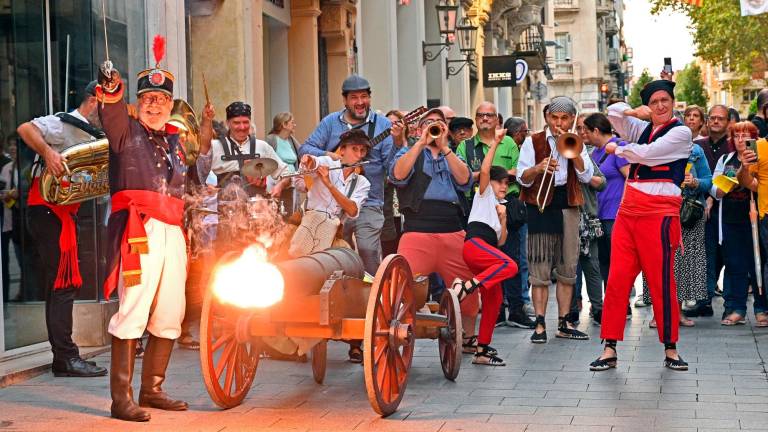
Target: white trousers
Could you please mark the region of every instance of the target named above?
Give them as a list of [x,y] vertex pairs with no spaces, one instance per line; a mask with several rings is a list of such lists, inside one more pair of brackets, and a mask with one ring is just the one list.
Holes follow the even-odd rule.
[[122,267],[118,286],[119,302],[119,311],[111,318],[108,330],[110,334],[122,339],[136,339],[141,337],[146,329],[154,336],[169,339],[178,339],[185,311],[185,284],[187,273],[187,255],[186,244],[181,227],[172,225],[150,218],[144,224],[148,240],[149,254],[140,254],[141,270],[141,284],[125,288],[122,273]]

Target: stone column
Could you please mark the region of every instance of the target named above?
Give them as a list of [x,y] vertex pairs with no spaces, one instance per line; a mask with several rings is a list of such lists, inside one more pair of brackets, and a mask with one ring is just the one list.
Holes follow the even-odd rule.
[[297,124],[295,135],[300,141],[306,139],[320,120],[320,111],[319,102],[320,98],[318,44],[318,17],[321,13],[319,0],[291,0],[291,25],[288,32],[290,88],[290,105]]
[[[397,6],[397,30],[396,35],[397,39],[398,69],[399,77],[403,78],[398,81],[398,93],[399,105],[390,107],[386,110],[394,108],[410,110],[422,105],[426,105],[427,96],[426,67],[422,61],[422,49],[421,41],[425,41],[425,6],[423,2],[418,1],[405,5]],[[436,11],[432,9],[432,15]],[[434,18],[431,14],[428,18]]]
[[[358,49],[359,73],[371,82],[373,94],[373,105],[375,109],[387,110],[400,105],[398,90],[398,70],[396,2],[388,0],[366,0],[358,5],[360,17],[358,21]],[[340,93],[340,87],[331,88],[329,83],[330,102],[335,102],[334,95]],[[416,2],[412,2],[409,7],[413,7]]]
[[486,39],[484,29],[489,20],[489,15],[491,8],[492,0],[474,0],[466,14],[470,18],[474,25],[478,27],[476,48],[475,53],[475,63],[477,67],[477,74],[478,80],[472,83],[470,87],[470,109],[474,109],[477,105],[485,99],[484,91],[482,80],[482,58],[485,53],[485,47]]
[[174,88],[174,97],[178,98],[187,99],[187,74],[185,10],[183,0],[171,0],[160,3],[157,7],[146,7],[149,49],[147,49],[147,66],[154,66],[155,62],[151,47],[154,34],[160,34],[166,38],[166,53],[161,65],[168,68],[175,75]]
[[334,111],[342,108],[341,87],[345,78],[351,74],[354,69],[354,58],[352,54],[352,43],[354,36],[356,17],[357,12],[354,0],[325,0],[321,3],[320,28],[320,34],[325,39],[328,70],[329,111]]
[[265,74],[264,55],[263,13],[261,1],[245,1],[243,12],[245,19],[245,43],[246,61],[245,65],[246,101],[252,105],[252,123],[256,129],[256,137],[263,138],[267,133],[265,121],[266,116],[264,103],[266,96],[264,78]]
[[211,15],[191,17],[190,36],[190,68],[193,72],[189,78],[192,82],[192,92],[191,99],[196,112],[201,112],[205,103],[204,91],[202,78],[204,73],[206,79],[210,98],[217,110],[217,119],[225,120],[224,109],[231,101],[246,99],[245,82],[246,71],[245,60],[245,25],[243,0],[224,1]]

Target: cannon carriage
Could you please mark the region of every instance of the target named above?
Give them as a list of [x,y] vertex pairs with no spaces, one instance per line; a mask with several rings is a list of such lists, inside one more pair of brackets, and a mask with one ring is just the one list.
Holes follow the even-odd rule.
[[[284,281],[284,296],[273,304],[250,307],[237,306],[221,299],[210,286],[205,293],[200,330],[201,344],[201,368],[206,388],[213,401],[223,409],[239,405],[250,390],[259,364],[263,338],[283,337],[313,339],[317,342],[311,349],[311,362],[314,379],[319,385],[325,380],[327,340],[352,341],[363,340],[364,376],[369,403],[378,414],[386,416],[395,412],[405,392],[416,338],[426,338],[438,340],[440,362],[445,377],[451,381],[457,377],[461,362],[461,319],[458,298],[447,289],[438,304],[427,304],[428,280],[426,276],[414,277],[406,260],[401,255],[390,255],[384,259],[372,281],[367,280],[359,256],[351,249],[337,248],[274,264]],[[258,273],[248,280],[242,277],[242,292],[261,290]],[[221,258],[220,264],[237,259],[238,253],[229,253]]]

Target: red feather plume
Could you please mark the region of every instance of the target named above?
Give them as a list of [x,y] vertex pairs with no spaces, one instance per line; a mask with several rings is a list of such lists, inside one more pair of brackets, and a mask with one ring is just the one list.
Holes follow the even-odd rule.
[[159,35],[155,35],[153,42],[153,49],[154,57],[158,66],[165,55],[166,41],[164,37],[158,34]]

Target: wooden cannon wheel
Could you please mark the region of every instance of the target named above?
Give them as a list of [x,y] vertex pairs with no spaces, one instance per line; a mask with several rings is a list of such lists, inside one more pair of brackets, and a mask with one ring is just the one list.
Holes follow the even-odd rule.
[[439,313],[446,316],[448,320],[447,326],[439,328],[438,343],[441,364],[445,378],[452,381],[456,379],[460,369],[462,357],[462,342],[461,313],[458,298],[452,291],[445,289],[441,298],[439,309]]
[[387,416],[395,412],[404,394],[414,351],[415,337],[413,331],[415,323],[415,305],[412,287],[413,277],[407,261],[401,255],[388,255],[378,269],[370,292],[366,316],[364,336],[364,375],[369,401],[374,411],[383,416]]
[[[257,341],[251,338],[248,332],[248,314],[246,310],[223,304],[216,298],[209,286],[205,293],[200,324],[200,349],[201,369],[206,389],[214,402],[219,406],[226,409],[238,406],[247,394],[253,382],[259,360],[259,349]],[[237,254],[233,252],[223,256],[222,260],[234,258]]]
[[324,380],[326,372],[327,356],[327,340],[323,340],[313,347],[311,356],[313,376],[315,381],[319,384],[322,384]]

